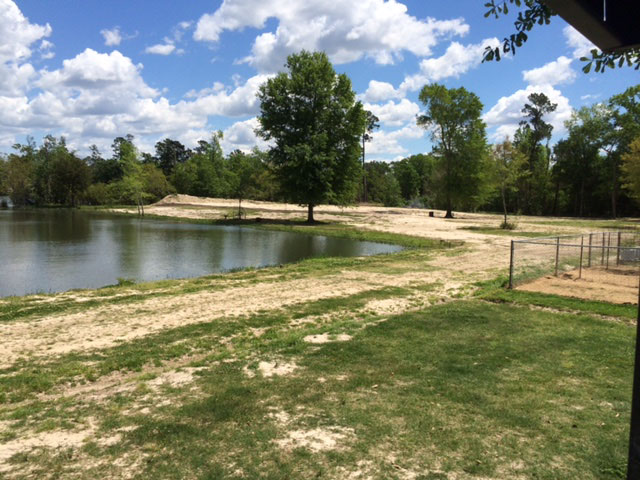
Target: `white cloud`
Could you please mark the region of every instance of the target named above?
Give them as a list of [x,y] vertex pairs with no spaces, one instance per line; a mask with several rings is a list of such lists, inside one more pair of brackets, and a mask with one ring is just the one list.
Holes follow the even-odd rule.
[[163,55],[169,55],[176,50],[176,46],[170,43],[166,44],[157,44],[146,48],[144,52],[150,54]]
[[0,43],[0,63],[11,62],[19,62],[27,59],[32,55],[31,45],[41,39],[50,36],[52,30],[49,24],[43,26],[35,24],[31,24],[18,8],[15,3],[9,0],[0,0],[0,37],[2,40]]
[[545,117],[545,121],[551,124],[554,128],[553,134],[556,135],[565,132],[564,122],[571,117],[572,109],[567,98],[563,96],[561,92],[552,86],[548,85],[530,85],[525,89],[518,90],[510,96],[502,97],[498,101],[488,112],[484,114],[483,119],[489,127],[497,127],[494,135],[492,135],[492,140],[496,141],[500,141],[508,136],[512,138],[518,128],[520,121],[524,119],[522,109],[528,101],[528,96],[533,93],[544,93],[552,103],[556,103],[557,107],[555,111]]
[[260,74],[248,79],[245,84],[239,86],[232,90],[225,88],[219,83],[215,83],[211,88],[196,92],[192,91],[187,94],[191,98],[196,97],[196,100],[192,102],[181,102],[182,107],[196,114],[217,115],[235,117],[255,115],[259,112],[259,102],[256,95],[260,86],[269,79],[271,75]]
[[568,58],[564,56],[560,56],[556,61],[550,62],[541,67],[523,72],[523,78],[528,84],[535,85],[542,85],[546,84],[551,85],[565,84],[572,83],[576,77],[576,73],[571,67],[572,59]]
[[585,94],[580,97],[581,100],[585,101],[590,100],[594,100],[598,99],[601,95],[602,94]]
[[32,54],[36,43],[40,42],[37,48],[42,58],[46,58],[53,53],[49,51],[54,45],[45,38],[51,36],[52,28],[47,24],[43,26],[30,23],[13,2],[8,0],[0,0],[0,58],[0,125],[2,125],[3,137],[9,137],[12,132],[29,133],[23,129],[25,115],[28,110],[28,102],[27,93],[32,83],[37,77],[37,73],[32,65],[28,61]]
[[123,38],[118,26],[112,29],[104,29],[100,31],[101,35],[103,36],[105,45],[108,46],[119,46]]
[[130,58],[123,56],[119,51],[115,50],[108,54],[100,53],[88,48],[72,59],[64,60],[62,68],[54,71],[44,71],[38,84],[41,88],[53,90],[67,89],[68,90],[105,92],[103,91],[114,88],[120,89],[124,93],[136,94],[146,97],[153,97],[158,95],[157,91],[147,86],[141,76],[142,64],[134,65]]
[[352,62],[367,56],[380,64],[394,63],[406,51],[422,57],[430,55],[434,46],[443,38],[468,34],[469,27],[463,19],[437,20],[430,18],[420,20],[408,14],[406,6],[394,0],[365,0],[358,2],[328,2],[324,0],[310,0],[303,2],[292,2],[288,0],[224,0],[221,6],[212,14],[205,14],[199,19],[193,38],[200,41],[218,42],[223,31],[233,31],[248,27],[259,29],[264,27],[268,19],[275,19],[279,22],[276,31],[263,33],[256,38],[251,54],[243,60],[262,71],[276,71],[282,67],[287,55],[301,49],[326,51],[335,64]]
[[367,89],[359,98],[365,102],[379,102],[396,98],[400,98],[404,95],[400,91],[395,89],[391,83],[371,80]]
[[590,51],[594,49],[598,50],[596,46],[572,26],[568,25],[562,30],[567,42],[567,46],[572,49],[573,58],[590,57]]
[[451,77],[458,77],[473,68],[477,67],[482,61],[482,55],[487,45],[494,45],[499,43],[495,37],[491,39],[486,39],[477,44],[463,45],[457,42],[452,42],[442,56],[435,58],[425,59],[420,62],[420,69],[419,73],[413,75],[407,76],[400,86],[400,90],[406,91],[407,90],[414,91],[420,89],[423,85]]
[[404,125],[414,119],[421,109],[417,104],[406,99],[402,99],[401,101],[397,102],[390,101],[381,105],[368,103],[364,104],[364,108],[370,111],[379,118],[380,122],[389,126],[399,126]]
[[150,46],[145,49],[145,53],[149,54],[153,54],[166,56],[172,54],[180,55],[184,53],[184,49],[176,47],[176,43],[180,43],[186,30],[192,27],[192,22],[187,21],[180,22],[171,29],[171,36],[164,37],[163,42],[165,43],[161,43]]
[[232,125],[223,132],[223,138],[221,145],[226,153],[232,152],[234,150],[238,149],[242,151],[247,152],[256,147],[263,149],[268,148],[269,144],[255,134],[255,130],[259,125],[257,118],[254,117],[247,120],[237,122]]
[[373,132],[372,138],[371,142],[367,144],[366,149],[367,155],[406,155],[409,151],[400,142],[405,139],[417,139],[422,138],[425,134],[425,130],[416,125],[414,118],[412,122],[397,130],[390,131],[386,130],[382,130]]

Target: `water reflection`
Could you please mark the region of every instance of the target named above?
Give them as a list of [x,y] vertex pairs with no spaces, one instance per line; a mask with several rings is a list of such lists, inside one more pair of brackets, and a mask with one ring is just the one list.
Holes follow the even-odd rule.
[[315,256],[357,256],[398,251],[401,247],[352,240],[256,230],[233,226],[214,226],[176,223],[131,217],[114,216],[102,213],[68,210],[11,210],[0,210],[0,296],[62,291],[74,288],[93,288],[116,283],[118,278],[129,278],[142,281],[199,276],[232,269],[288,263]]

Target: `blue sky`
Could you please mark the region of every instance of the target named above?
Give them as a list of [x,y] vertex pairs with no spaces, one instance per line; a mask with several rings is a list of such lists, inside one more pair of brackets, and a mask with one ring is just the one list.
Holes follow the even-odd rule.
[[266,147],[253,133],[259,108],[255,95],[258,86],[282,68],[287,55],[302,49],[327,51],[337,71],[349,74],[360,100],[381,119],[381,127],[367,148],[369,160],[391,160],[430,150],[429,134],[415,125],[415,117],[420,111],[419,90],[425,83],[438,82],[451,87],[463,86],[480,96],[491,142],[498,141],[515,131],[527,94],[544,91],[559,107],[548,119],[554,126],[554,140],[563,137],[563,125],[573,110],[605,99],[639,82],[638,71],[627,69],[584,75],[578,58],[590,49],[590,43],[557,16],[550,25],[533,30],[528,43],[514,56],[500,62],[480,63],[484,47],[511,32],[514,15],[499,21],[484,18],[483,0],[342,1],[238,0],[213,1],[137,0],[52,0],[0,0],[0,125],[0,151],[9,152],[13,144],[33,135],[38,143],[44,134],[65,135],[70,146],[82,154],[94,143],[108,156],[113,137],[133,133],[140,150],[152,152],[155,142],[169,136],[190,147],[217,130],[224,131],[223,149]]

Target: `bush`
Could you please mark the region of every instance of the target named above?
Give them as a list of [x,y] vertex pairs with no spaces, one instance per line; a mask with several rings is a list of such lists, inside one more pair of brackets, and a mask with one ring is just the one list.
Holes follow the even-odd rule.
[[504,221],[500,224],[500,228],[504,230],[515,230],[517,226],[518,225],[514,222]]
[[102,183],[96,183],[89,186],[86,190],[85,194],[87,202],[91,205],[105,205],[111,203],[108,189],[106,184]]

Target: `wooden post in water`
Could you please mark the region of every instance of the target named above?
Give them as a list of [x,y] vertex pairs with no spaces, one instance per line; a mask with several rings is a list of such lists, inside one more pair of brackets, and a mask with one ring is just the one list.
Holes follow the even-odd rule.
[[580,257],[579,272],[579,277],[577,278],[581,279],[582,271],[583,256],[584,244],[584,236],[582,236],[581,239]]
[[556,243],[556,248],[555,267],[555,274],[556,278],[558,276],[559,256],[559,250],[560,240],[558,235]]

